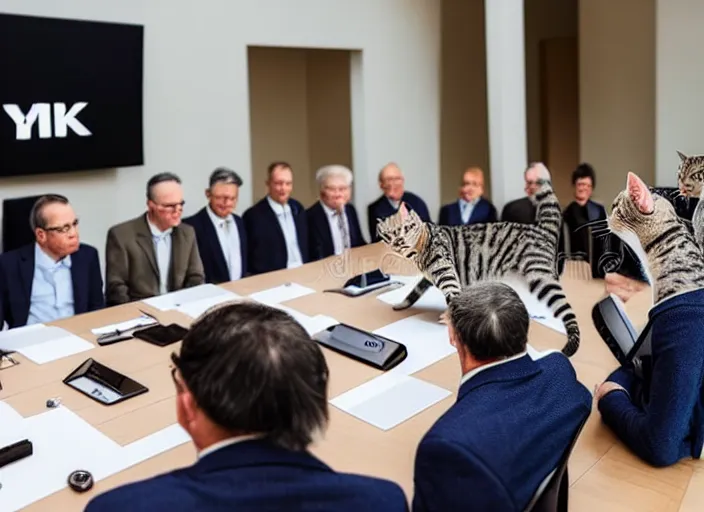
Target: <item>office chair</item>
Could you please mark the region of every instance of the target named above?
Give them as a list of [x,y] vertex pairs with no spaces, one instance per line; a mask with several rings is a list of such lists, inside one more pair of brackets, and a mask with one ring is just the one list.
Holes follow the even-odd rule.
[[35,238],[30,226],[29,219],[32,208],[34,204],[42,195],[5,199],[3,203],[2,238],[2,251],[6,252],[34,242]]
[[542,493],[532,506],[527,509],[530,512],[568,512],[568,503],[569,485],[568,466],[569,458],[582,430],[588,419],[588,416],[579,427],[571,443],[564,454],[562,459],[558,467],[550,481]]

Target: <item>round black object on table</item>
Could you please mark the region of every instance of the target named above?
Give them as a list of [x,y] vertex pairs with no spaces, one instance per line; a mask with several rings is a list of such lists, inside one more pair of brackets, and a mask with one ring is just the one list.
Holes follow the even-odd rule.
[[80,470],[76,470],[69,475],[68,480],[68,484],[70,488],[77,492],[85,492],[91,489],[93,486],[94,481],[92,475],[88,471]]

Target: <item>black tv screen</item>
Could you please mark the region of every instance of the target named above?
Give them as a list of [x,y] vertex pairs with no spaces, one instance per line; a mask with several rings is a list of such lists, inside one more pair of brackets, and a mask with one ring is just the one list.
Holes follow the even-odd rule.
[[0,14],[0,177],[142,165],[144,161],[143,150],[143,27],[136,25]]

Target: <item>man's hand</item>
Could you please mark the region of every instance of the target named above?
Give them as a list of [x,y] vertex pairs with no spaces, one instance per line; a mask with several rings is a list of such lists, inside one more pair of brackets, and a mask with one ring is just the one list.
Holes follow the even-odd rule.
[[628,301],[631,297],[644,289],[648,286],[646,283],[615,273],[607,273],[605,276],[606,292],[617,296],[624,302]]
[[604,396],[608,393],[615,390],[622,390],[627,391],[622,386],[614,382],[608,381],[604,381],[595,391],[594,397],[598,402]]

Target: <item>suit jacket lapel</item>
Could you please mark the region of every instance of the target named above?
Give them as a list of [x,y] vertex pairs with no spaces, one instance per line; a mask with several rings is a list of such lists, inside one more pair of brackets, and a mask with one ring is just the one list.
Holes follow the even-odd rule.
[[202,234],[205,236],[207,240],[217,265],[218,265],[219,274],[229,276],[229,269],[228,269],[224,253],[219,241],[218,235],[211,219],[206,209],[207,207],[202,209],[200,213]]
[[473,221],[481,219],[482,220],[484,219],[485,215],[486,206],[484,201],[480,198],[475,205],[471,213],[468,223],[472,223]]
[[453,225],[460,225],[464,224],[462,217],[462,210],[461,205],[458,200],[453,206],[450,211],[451,211],[451,215],[450,224]]
[[169,291],[180,288],[180,284],[183,280],[182,272],[187,266],[188,249],[186,246],[183,233],[178,227],[174,227],[171,236],[171,252],[168,284],[169,282]]
[[324,246],[324,252],[327,254],[334,254],[334,244],[329,221],[327,217],[328,215],[327,211],[318,203],[317,213],[315,217],[316,228],[321,235]]
[[31,293],[33,281],[35,261],[35,245],[33,244],[28,246],[19,259],[19,269],[18,269],[21,279],[22,287],[27,303],[27,313],[29,310],[29,305],[31,302]]
[[74,308],[75,315],[87,310],[87,298],[84,293],[87,289],[87,277],[85,274],[87,270],[87,265],[83,265],[81,249],[79,247],[79,250],[71,256],[71,274],[73,290]]
[[140,223],[138,223],[136,235],[136,242],[144,252],[150,264],[155,275],[159,276],[159,272],[155,253],[154,244],[151,232],[147,223],[146,214],[142,218]]
[[[285,252],[286,248],[286,244],[285,235],[279,223],[277,215],[271,207],[266,197],[262,200],[263,208],[264,213],[265,211],[265,215],[269,217],[269,221],[265,225],[272,225],[279,235],[279,239],[283,245],[279,250],[283,249]],[[272,248],[272,251],[276,251],[276,248]],[[284,256],[284,261],[286,261],[286,256]]]

